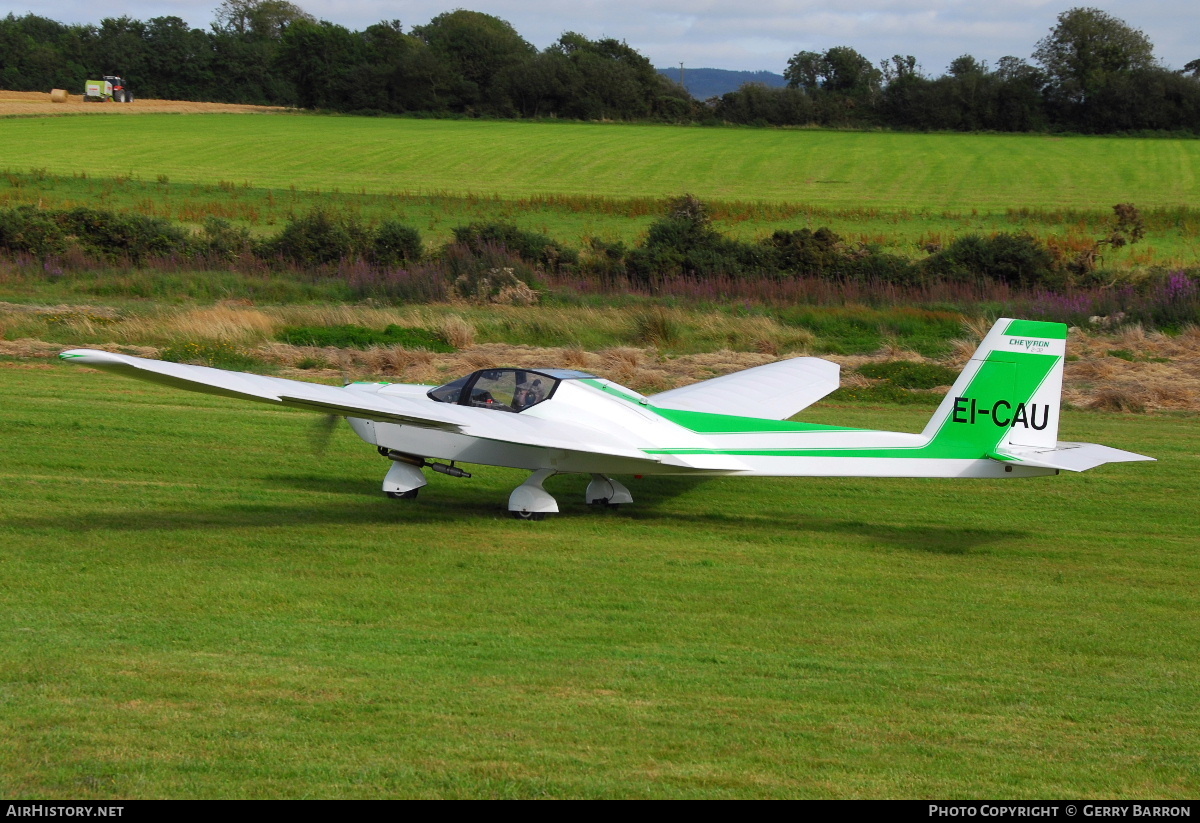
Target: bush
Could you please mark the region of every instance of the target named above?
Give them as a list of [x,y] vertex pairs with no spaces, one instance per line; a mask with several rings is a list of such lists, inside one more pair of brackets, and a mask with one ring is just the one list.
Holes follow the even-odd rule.
[[814,232],[806,228],[794,231],[778,230],[763,243],[775,251],[779,269],[795,274],[822,274],[838,269],[844,261],[842,240],[837,234],[824,226]]
[[981,276],[1013,286],[1023,287],[1043,284],[1053,279],[1056,273],[1054,257],[1047,247],[1029,234],[999,233],[990,237],[967,235],[956,239],[945,249],[928,258],[925,264],[926,270],[935,275],[963,279]]
[[295,263],[302,265],[325,265],[352,258],[361,251],[361,228],[334,217],[322,210],[316,210],[304,216],[290,220],[278,237],[268,245],[271,251]]
[[578,262],[578,252],[562,246],[547,236],[522,230],[513,225],[500,223],[473,223],[466,226],[454,228],[453,232],[456,243],[480,255],[487,246],[507,250],[529,264],[544,266],[548,271],[557,271],[560,267],[573,265]]
[[402,263],[412,263],[421,261],[424,251],[419,231],[394,221],[385,221],[376,228],[370,241],[369,256],[370,262],[379,266],[396,266]]
[[692,195],[685,195],[670,202],[667,216],[650,224],[644,246],[625,254],[627,272],[633,281],[648,285],[655,276],[681,275],[695,277],[740,276],[751,272],[760,273],[775,269],[775,256],[772,250],[760,245],[742,243],[725,237],[711,227],[706,206]]
[[13,252],[25,252],[42,258],[61,253],[66,250],[67,242],[65,234],[54,220],[52,213],[40,211],[28,206],[23,206],[14,210],[0,211],[0,248]]
[[373,346],[401,346],[407,348],[420,348],[435,352],[449,353],[456,350],[440,332],[418,327],[403,327],[393,324],[380,331],[352,324],[328,326],[305,326],[285,328],[276,338],[282,342],[299,346],[352,348],[364,349]]
[[84,251],[112,259],[126,257],[138,264],[150,256],[189,255],[193,249],[190,235],[180,226],[165,219],[137,214],[126,214],[79,207],[68,211],[55,213],[55,221]]
[[197,243],[201,250],[210,257],[225,260],[231,260],[251,249],[253,245],[249,230],[243,227],[235,227],[226,220],[209,215],[204,222],[202,232],[199,237]]
[[451,243],[442,250],[440,261],[456,293],[463,298],[485,302],[491,302],[500,296],[501,291],[506,288],[513,292],[536,296],[538,285],[535,270],[523,259],[504,246],[487,243],[477,247],[470,244]]

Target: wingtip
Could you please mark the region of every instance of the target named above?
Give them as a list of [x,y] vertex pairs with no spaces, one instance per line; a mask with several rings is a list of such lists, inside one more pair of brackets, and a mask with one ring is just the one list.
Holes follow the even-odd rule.
[[113,362],[118,360],[119,356],[103,351],[87,349],[71,349],[59,353],[58,358],[63,361],[84,364],[103,362]]

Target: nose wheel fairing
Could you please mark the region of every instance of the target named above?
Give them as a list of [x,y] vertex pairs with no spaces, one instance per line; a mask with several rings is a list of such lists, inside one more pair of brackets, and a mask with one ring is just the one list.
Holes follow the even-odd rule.
[[389,497],[398,498],[411,498],[416,496],[416,492],[428,482],[420,467],[406,462],[394,461],[391,466],[382,484],[382,489]]
[[590,505],[599,505],[614,506],[631,503],[633,499],[631,494],[625,486],[612,478],[602,474],[591,474],[592,479],[585,493],[585,501]]

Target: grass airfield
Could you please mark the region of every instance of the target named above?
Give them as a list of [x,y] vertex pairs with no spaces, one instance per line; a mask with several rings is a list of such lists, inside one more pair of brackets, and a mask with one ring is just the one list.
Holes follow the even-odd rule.
[[[564,512],[540,524],[507,519],[504,500],[524,473],[481,467],[470,481],[435,476],[416,502],[387,501],[377,490],[387,464],[342,426],[322,459],[308,451],[313,416],[179,392],[64,365],[0,363],[6,401],[0,408],[0,601],[7,619],[0,641],[0,792],[9,797],[971,797],[1188,798],[1200,789],[1200,570],[1195,533],[1196,417],[1066,413],[1062,435],[1152,454],[1161,461],[1027,481],[646,479],[629,483],[637,503],[617,512],[583,506],[584,477],[558,477],[548,483]],[[856,406],[813,410],[806,420],[918,431],[928,411]]]

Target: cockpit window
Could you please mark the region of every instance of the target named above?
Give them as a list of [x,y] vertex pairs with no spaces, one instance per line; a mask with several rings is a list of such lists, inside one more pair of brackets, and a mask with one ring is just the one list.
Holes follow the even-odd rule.
[[503,411],[519,412],[538,404],[551,396],[559,381],[545,374],[522,369],[485,369],[430,391],[427,395],[435,401],[486,408]]
[[469,375],[428,392],[429,397],[439,402],[450,403],[459,403],[461,396],[463,390],[474,375]]

